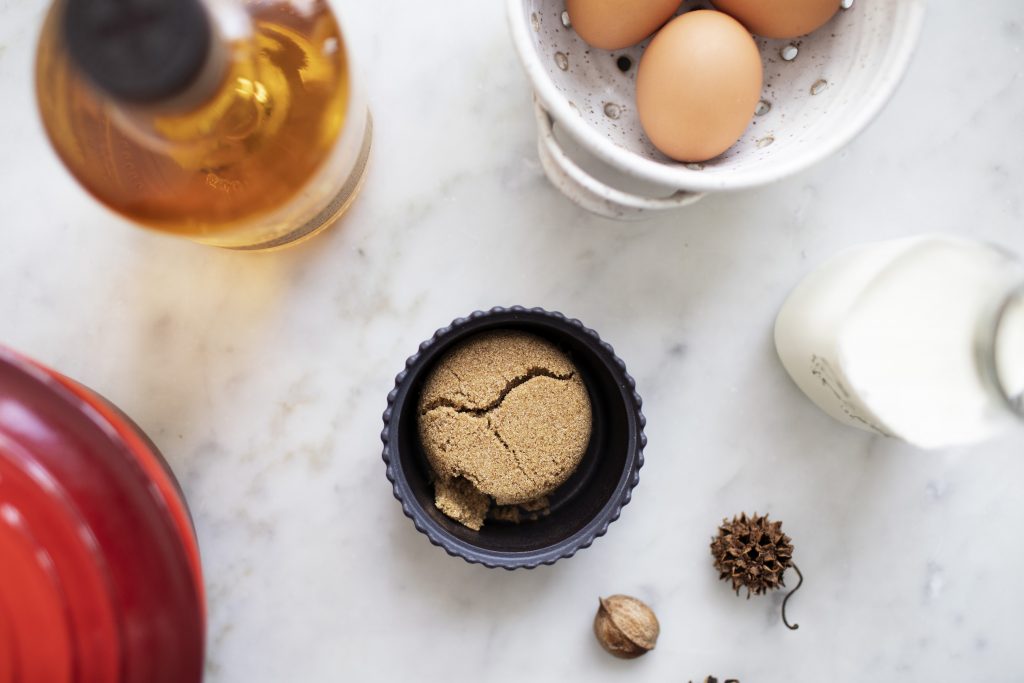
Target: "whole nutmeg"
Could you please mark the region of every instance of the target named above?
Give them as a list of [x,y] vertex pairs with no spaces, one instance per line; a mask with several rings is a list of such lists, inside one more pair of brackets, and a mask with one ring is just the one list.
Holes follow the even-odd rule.
[[601,646],[612,655],[625,659],[631,659],[641,656],[654,648],[660,632],[660,625],[653,611],[643,602],[633,597],[622,595],[613,595],[607,598],[599,598],[600,605],[594,620],[594,633]]

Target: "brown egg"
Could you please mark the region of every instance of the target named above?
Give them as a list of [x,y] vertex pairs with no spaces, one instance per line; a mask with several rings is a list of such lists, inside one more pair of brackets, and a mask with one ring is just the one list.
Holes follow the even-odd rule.
[[673,159],[689,162],[705,161],[721,154],[740,138],[753,117],[761,93],[763,68],[757,46],[748,31],[736,20],[720,12],[705,10],[689,12],[671,21],[655,37],[643,55],[637,72],[637,111],[645,132],[659,150]]
[[810,33],[827,23],[840,9],[840,0],[713,0],[713,4],[720,10],[733,16],[755,34],[770,38],[792,38]]
[[566,6],[573,29],[588,44],[599,49],[614,50],[632,46],[644,40],[666,22],[680,6],[680,0],[567,0]]

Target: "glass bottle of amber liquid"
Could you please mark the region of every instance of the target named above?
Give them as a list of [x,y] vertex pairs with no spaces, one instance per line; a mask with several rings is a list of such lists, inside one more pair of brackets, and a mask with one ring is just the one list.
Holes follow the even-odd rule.
[[38,48],[36,71],[38,102],[46,130],[63,163],[89,192],[111,209],[147,227],[217,246],[239,249],[269,249],[293,244],[325,229],[347,209],[362,185],[373,131],[368,111],[352,82],[345,42],[326,0],[57,0],[47,16]]

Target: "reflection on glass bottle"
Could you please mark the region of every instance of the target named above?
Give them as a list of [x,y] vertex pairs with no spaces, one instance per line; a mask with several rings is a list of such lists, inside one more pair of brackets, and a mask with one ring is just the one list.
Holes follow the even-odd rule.
[[288,245],[317,233],[341,215],[355,197],[363,179],[372,135],[368,111],[351,84],[348,57],[337,22],[325,0],[58,0],[46,19],[37,55],[37,96],[45,127],[59,155],[78,181],[106,206],[143,225],[213,245],[243,249],[264,249]]

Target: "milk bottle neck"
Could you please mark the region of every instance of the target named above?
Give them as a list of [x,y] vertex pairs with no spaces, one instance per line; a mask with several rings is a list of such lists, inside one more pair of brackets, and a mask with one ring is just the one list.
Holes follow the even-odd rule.
[[984,317],[979,331],[977,348],[980,368],[987,385],[996,393],[1011,414],[1024,422],[1024,278],[1021,278],[996,296],[988,313]]

